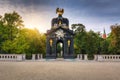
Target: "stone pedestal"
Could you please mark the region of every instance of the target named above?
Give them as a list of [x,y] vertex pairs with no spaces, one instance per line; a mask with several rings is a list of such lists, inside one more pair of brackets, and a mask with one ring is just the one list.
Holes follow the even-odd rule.
[[38,61],[40,58],[40,54],[38,52],[37,57]]
[[94,60],[97,61],[98,59],[98,55],[94,55]]
[[35,60],[35,54],[32,54],[32,60]]
[[40,54],[40,59],[43,59],[43,54]]
[[84,56],[84,60],[88,60],[88,57],[87,56],[89,55],[85,54]]
[[77,54],[77,59],[80,59],[80,54]]
[[23,61],[24,60],[26,60],[26,55],[24,53],[22,56]]

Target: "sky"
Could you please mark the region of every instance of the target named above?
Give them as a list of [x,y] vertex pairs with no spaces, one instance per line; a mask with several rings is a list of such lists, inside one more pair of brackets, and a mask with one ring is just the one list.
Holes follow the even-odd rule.
[[106,33],[110,33],[110,26],[114,24],[120,24],[120,0],[0,0],[0,15],[4,15],[4,13],[7,13],[15,11],[19,13],[21,15],[24,22],[25,27],[30,28],[35,28],[39,30],[39,31],[44,33],[51,28],[51,22],[52,18],[57,17],[56,10],[56,8],[63,8],[64,10],[64,12],[63,17],[68,18],[70,23],[70,26],[68,27],[71,27],[71,24],[80,23],[85,25],[87,31],[92,30],[96,32],[100,31],[102,34],[104,29],[106,30]]

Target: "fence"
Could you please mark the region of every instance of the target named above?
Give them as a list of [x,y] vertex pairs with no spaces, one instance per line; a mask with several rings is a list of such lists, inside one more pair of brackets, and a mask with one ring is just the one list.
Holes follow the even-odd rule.
[[32,60],[38,60],[43,59],[43,55],[41,54],[32,54]]
[[77,59],[82,60],[88,60],[87,55],[88,54],[77,54]]
[[[97,61],[120,61],[120,55],[94,55],[94,59],[92,60]],[[88,55],[86,54],[87,55],[78,54],[77,57],[77,59],[82,60],[88,60]],[[83,57],[84,55],[84,59]]]
[[120,55],[97,55],[97,58],[95,58],[99,61],[120,61]]
[[0,60],[7,61],[7,60],[12,61],[20,61],[25,60],[25,54],[0,54]]

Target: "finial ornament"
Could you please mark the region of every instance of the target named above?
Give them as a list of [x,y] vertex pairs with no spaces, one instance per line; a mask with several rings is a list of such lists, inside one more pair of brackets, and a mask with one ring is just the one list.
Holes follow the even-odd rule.
[[57,8],[56,10],[56,14],[59,14],[57,15],[62,16],[63,12],[64,14],[64,9]]

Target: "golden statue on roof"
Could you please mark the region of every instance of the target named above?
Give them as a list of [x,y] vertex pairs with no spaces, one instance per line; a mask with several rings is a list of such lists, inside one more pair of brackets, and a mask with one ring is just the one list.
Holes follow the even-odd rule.
[[63,12],[64,14],[64,9],[57,8],[56,10],[56,14],[59,14],[57,15],[62,16]]

